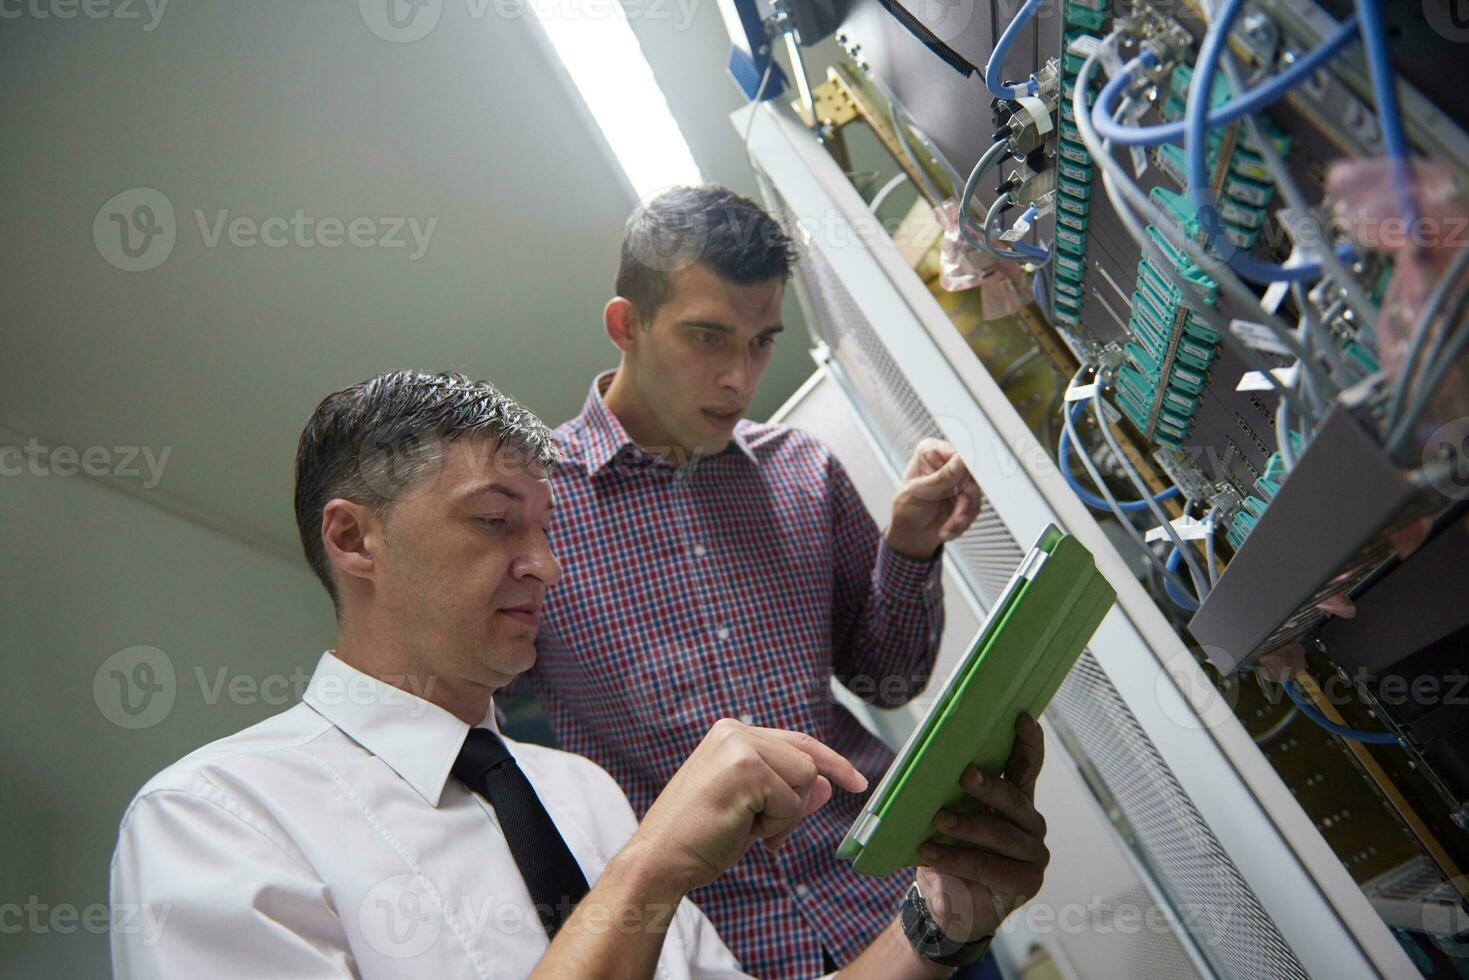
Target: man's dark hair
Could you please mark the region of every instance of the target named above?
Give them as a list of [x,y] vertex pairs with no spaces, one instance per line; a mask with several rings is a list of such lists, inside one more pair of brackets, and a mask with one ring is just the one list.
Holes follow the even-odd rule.
[[670,292],[669,273],[700,262],[727,280],[742,286],[775,278],[787,281],[799,254],[782,226],[755,202],[720,185],[674,187],[637,206],[627,221],[615,287],[618,295],[631,302],[644,326],[650,323]]
[[392,371],[357,383],[323,398],[303,430],[297,449],[294,504],[297,524],[306,559],[331,596],[339,617],[341,612],[340,596],[332,579],[321,537],[324,506],[332,499],[344,498],[369,506],[383,516],[419,481],[438,472],[445,443],[471,434],[494,437],[500,446],[523,452],[536,464],[551,466],[558,456],[551,432],[535,415],[485,381],[472,381],[462,374]]

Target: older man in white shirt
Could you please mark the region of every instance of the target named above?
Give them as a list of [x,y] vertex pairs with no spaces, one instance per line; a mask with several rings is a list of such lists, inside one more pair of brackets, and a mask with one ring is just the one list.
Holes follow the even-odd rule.
[[[555,460],[549,433],[535,417],[488,385],[456,376],[394,371],[325,398],[303,433],[297,456],[296,510],[306,556],[338,608],[338,646],[322,656],[301,705],[180,759],[144,785],[124,815],[112,867],[113,905],[146,909],[158,934],[113,934],[113,964],[118,976],[251,976],[710,977],[744,974],[687,893],[730,868],[755,839],[775,848],[837,790],[862,792],[866,781],[845,759],[809,736],[720,722],[687,760],[639,824],[621,791],[604,771],[586,759],[499,736],[491,696],[534,662],[538,607],[561,573],[545,537],[553,505],[545,468]],[[1045,865],[1044,822],[1031,804],[1042,753],[1038,726],[1025,719],[1007,772],[965,782],[984,807],[942,827],[960,845],[930,845],[911,904],[841,975],[891,978],[939,976],[978,957],[1005,914],[1038,891]]]

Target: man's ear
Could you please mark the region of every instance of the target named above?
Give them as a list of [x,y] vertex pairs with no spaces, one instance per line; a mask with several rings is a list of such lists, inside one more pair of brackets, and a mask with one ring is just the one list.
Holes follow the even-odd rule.
[[344,575],[370,580],[375,576],[376,566],[373,550],[380,540],[379,523],[375,514],[363,504],[342,498],[334,498],[324,506],[322,521],[322,541],[329,567]]
[[619,296],[611,299],[604,308],[604,322],[606,333],[615,345],[623,352],[631,351],[635,343],[635,336],[639,326],[638,313],[632,302],[625,298]]

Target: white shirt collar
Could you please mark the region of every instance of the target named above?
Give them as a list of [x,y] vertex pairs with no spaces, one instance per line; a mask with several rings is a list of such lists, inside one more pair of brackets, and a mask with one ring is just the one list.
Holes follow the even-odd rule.
[[[437,808],[441,793],[470,727],[448,711],[406,690],[387,684],[348,665],[329,651],[323,653],[302,701],[391,768],[431,805]],[[492,703],[481,726],[498,732]]]

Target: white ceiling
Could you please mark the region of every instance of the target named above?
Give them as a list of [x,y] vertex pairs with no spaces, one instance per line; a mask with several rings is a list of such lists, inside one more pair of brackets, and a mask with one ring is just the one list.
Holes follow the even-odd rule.
[[[508,0],[445,0],[435,30],[414,43],[388,43],[368,30],[356,0],[200,0],[167,4],[154,30],[142,0],[139,20],[23,17],[0,22],[0,80],[6,92],[0,153],[0,253],[7,279],[0,305],[0,440],[38,439],[48,446],[146,446],[170,453],[161,485],[138,495],[277,554],[296,555],[290,477],[296,437],[315,403],[330,390],[391,367],[453,368],[494,381],[554,424],[576,412],[593,373],[616,362],[600,327],[600,309],[611,294],[620,229],[633,195],[530,14],[504,18]],[[754,181],[727,115],[742,99],[723,71],[728,45],[714,0],[639,4],[634,26],[705,176],[752,194]],[[438,219],[424,256],[411,262],[407,248],[208,246],[195,210],[209,223],[228,217],[390,218]],[[174,207],[178,240],[165,262],[150,271],[126,273],[105,262],[92,240],[93,221],[105,201],[134,186],[158,189]],[[769,413],[810,370],[802,331],[787,336],[755,414]]]

